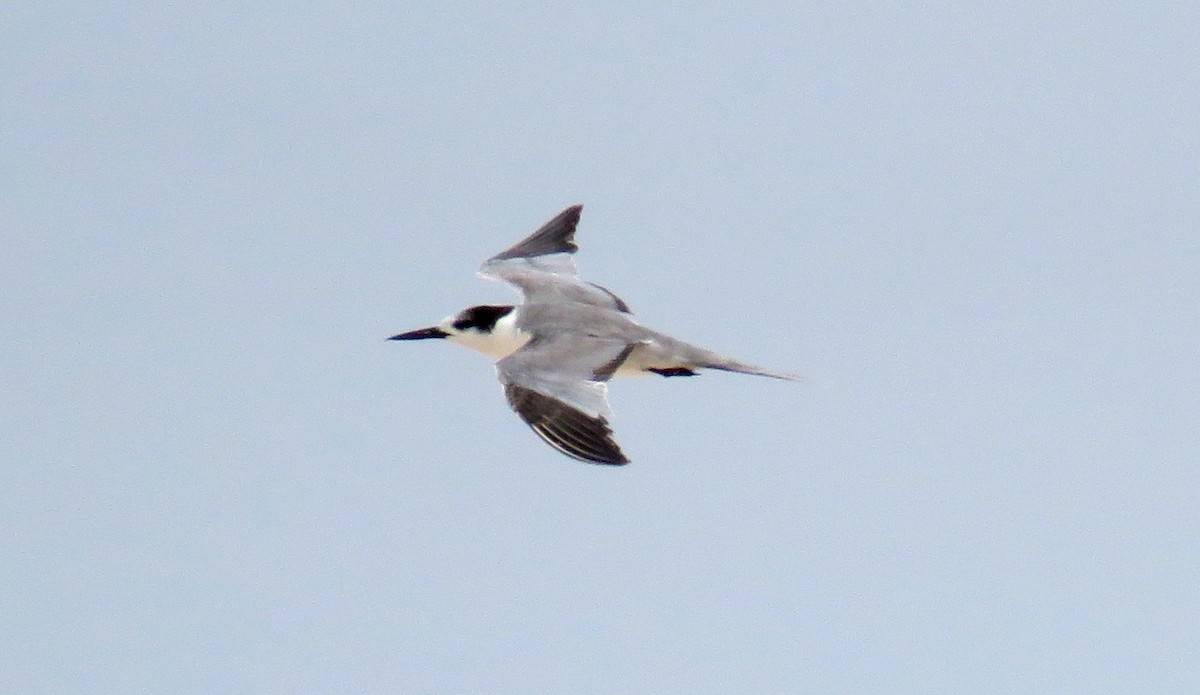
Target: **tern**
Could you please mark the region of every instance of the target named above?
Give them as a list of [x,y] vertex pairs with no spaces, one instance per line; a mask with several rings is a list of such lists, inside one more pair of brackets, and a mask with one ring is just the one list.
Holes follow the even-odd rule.
[[610,290],[580,279],[572,256],[578,249],[573,237],[583,208],[579,204],[566,209],[519,243],[483,262],[478,275],[514,285],[524,296],[521,305],[481,305],[469,307],[433,326],[391,336],[389,340],[447,339],[493,358],[508,404],[544,441],[563,454],[588,463],[620,465],[630,462],[612,436],[606,382],[616,376],[655,374],[666,377],[693,376],[704,368],[796,381],[796,375],[765,370],[692,345],[642,326],[633,318],[628,305]]

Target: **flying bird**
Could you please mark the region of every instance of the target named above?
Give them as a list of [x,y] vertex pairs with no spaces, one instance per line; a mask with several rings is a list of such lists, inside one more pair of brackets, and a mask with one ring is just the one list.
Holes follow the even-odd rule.
[[583,206],[569,207],[522,241],[482,263],[479,276],[512,284],[525,296],[522,305],[481,305],[469,307],[430,327],[393,335],[389,340],[447,339],[493,358],[508,404],[545,442],[567,456],[589,463],[619,465],[630,462],[612,436],[606,382],[615,376],[654,374],[669,377],[697,375],[699,369],[713,369],[790,380],[799,379],[795,375],[765,370],[689,344],[643,326],[635,321],[627,304],[610,290],[580,279],[572,255],[579,249],[573,239]]

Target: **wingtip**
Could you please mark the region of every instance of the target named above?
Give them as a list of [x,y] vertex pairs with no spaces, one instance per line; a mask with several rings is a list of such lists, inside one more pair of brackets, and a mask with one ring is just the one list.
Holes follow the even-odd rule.
[[618,449],[609,456],[605,458],[571,456],[583,462],[588,463],[611,466],[623,466],[628,465],[631,461],[623,452]]
[[612,450],[605,452],[606,456],[602,459],[594,459],[588,462],[597,463],[614,466],[621,466],[628,465],[631,461],[624,453],[616,442],[612,440]]
[[532,234],[508,249],[490,258],[488,262],[499,261],[517,258],[527,258],[556,253],[574,254],[579,248],[573,238],[581,215],[583,204],[576,204],[568,207],[545,223]]
[[552,225],[569,227],[572,235],[580,220],[582,213],[583,205],[577,203],[567,207],[548,221],[541,229],[544,229]]

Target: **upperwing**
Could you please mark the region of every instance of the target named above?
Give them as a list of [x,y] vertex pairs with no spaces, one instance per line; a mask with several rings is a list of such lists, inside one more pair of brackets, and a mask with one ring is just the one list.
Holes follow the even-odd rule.
[[605,288],[579,279],[576,265],[572,256],[578,249],[574,236],[583,205],[574,205],[566,209],[523,240],[484,262],[479,272],[482,277],[506,282],[515,286],[523,293],[526,302],[575,302],[630,313],[628,305],[620,298]]

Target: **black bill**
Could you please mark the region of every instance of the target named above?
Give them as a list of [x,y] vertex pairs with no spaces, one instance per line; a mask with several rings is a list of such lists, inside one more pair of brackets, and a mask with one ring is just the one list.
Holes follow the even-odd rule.
[[450,334],[437,327],[430,327],[411,331],[392,336],[387,340],[410,340],[433,339],[440,339],[445,338]]

